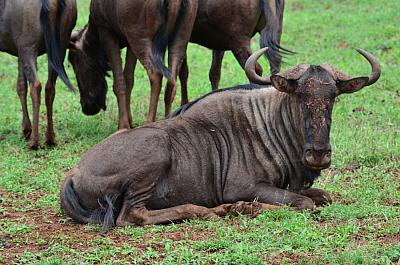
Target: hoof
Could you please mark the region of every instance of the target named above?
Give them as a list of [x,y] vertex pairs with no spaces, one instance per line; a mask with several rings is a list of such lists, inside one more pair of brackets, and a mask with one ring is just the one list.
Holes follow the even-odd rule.
[[30,128],[25,128],[27,129],[23,129],[22,134],[25,140],[29,140],[32,132],[32,129]]
[[321,189],[314,188],[310,188],[310,189],[305,190],[300,193],[304,196],[306,196],[313,200],[316,206],[324,206],[332,203],[332,198],[329,193]]
[[316,208],[316,206],[313,200],[307,197],[299,201],[293,203],[292,206],[298,211],[302,211],[307,210],[314,211]]
[[54,133],[46,133],[46,140],[45,144],[49,147],[53,147],[57,145],[57,142],[56,142]]
[[29,150],[38,150],[40,145],[39,142],[30,142],[28,146]]
[[55,139],[47,139],[45,143],[48,147],[53,147],[57,146],[57,143]]

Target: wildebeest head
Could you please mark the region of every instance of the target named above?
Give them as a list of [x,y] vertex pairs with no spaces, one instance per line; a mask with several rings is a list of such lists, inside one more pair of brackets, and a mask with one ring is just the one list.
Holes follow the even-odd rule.
[[93,34],[88,33],[88,28],[87,27],[77,32],[73,32],[71,36],[69,57],[68,58],[73,67],[77,79],[80,95],[80,101],[83,113],[87,115],[94,115],[100,112],[101,109],[106,110],[106,103],[107,83],[105,78],[107,74],[108,64],[105,53],[102,48],[96,37],[92,36]]
[[372,67],[372,73],[370,77],[357,77],[353,78],[335,69],[331,66],[327,64],[317,66],[305,64],[301,64],[293,68],[282,74],[276,74],[269,77],[262,77],[257,75],[255,71],[255,64],[257,60],[266,50],[265,48],[251,55],[246,64],[246,73],[250,81],[259,84],[271,84],[278,90],[296,97],[302,111],[304,130],[304,142],[302,162],[305,166],[315,170],[320,170],[329,167],[331,162],[331,146],[329,140],[333,105],[337,96],[344,93],[352,93],[357,91],[376,82],[379,78],[380,74],[380,66],[378,61],[369,53],[360,49],[356,50],[368,60]]

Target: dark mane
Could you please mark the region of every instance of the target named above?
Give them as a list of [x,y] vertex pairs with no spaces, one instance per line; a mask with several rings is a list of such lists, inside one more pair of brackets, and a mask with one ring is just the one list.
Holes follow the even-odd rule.
[[174,112],[170,115],[169,115],[167,119],[169,119],[177,116],[184,113],[186,111],[194,105],[203,99],[211,95],[226,91],[245,90],[253,90],[263,88],[267,87],[266,86],[254,84],[246,84],[244,85],[240,85],[232,87],[221,89],[215,90],[196,99],[179,108]]

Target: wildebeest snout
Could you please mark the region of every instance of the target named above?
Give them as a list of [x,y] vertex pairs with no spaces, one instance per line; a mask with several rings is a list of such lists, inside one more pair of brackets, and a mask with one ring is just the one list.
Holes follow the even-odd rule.
[[106,105],[104,104],[99,104],[91,103],[93,104],[87,103],[81,102],[82,112],[86,115],[90,116],[95,115],[99,113],[101,109],[106,110]]
[[307,148],[304,153],[303,157],[303,161],[305,165],[313,169],[319,170],[324,169],[329,167],[331,163],[331,148],[329,144],[328,146],[327,146],[323,148]]

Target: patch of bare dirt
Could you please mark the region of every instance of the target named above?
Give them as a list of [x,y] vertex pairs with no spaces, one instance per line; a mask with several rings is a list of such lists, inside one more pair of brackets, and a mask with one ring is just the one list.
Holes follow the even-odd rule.
[[[190,227],[183,227],[174,232],[148,232],[141,236],[140,242],[130,235],[126,235],[113,230],[105,233],[88,230],[88,226],[84,225],[75,224],[65,217],[57,215],[56,211],[50,208],[40,209],[34,207],[23,212],[16,210],[27,205],[19,205],[19,202],[26,203],[26,198],[30,198],[30,202],[33,206],[44,194],[36,193],[25,195],[11,194],[0,190],[0,198],[4,199],[1,204],[4,214],[0,214],[0,222],[5,223],[12,223],[31,227],[31,232],[18,233],[12,236],[0,234],[0,251],[2,252],[4,264],[12,264],[17,261],[26,251],[33,253],[38,253],[57,243],[63,245],[81,252],[95,248],[90,242],[97,239],[106,238],[116,246],[121,246],[128,243],[139,255],[145,253],[150,247],[156,251],[161,253],[165,251],[165,247],[161,243],[166,239],[174,241],[183,241],[188,240],[193,241],[210,239],[213,235],[213,231],[202,230]],[[148,230],[153,229],[149,226]]]
[[282,252],[275,256],[271,257],[265,257],[264,260],[269,264],[277,265],[282,264],[299,264],[302,262],[300,261],[309,260],[314,260],[317,258],[310,253],[303,253],[299,255],[294,254],[292,253]]

